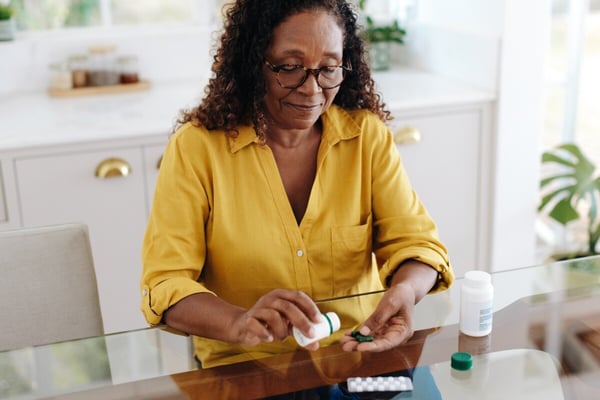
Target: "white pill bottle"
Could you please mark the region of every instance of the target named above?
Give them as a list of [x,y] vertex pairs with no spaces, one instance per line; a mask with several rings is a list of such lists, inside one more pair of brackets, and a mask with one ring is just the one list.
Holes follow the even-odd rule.
[[491,277],[489,273],[482,271],[473,270],[466,273],[462,285],[461,292],[459,330],[464,334],[469,336],[480,337],[488,335],[492,331],[494,289],[491,283]]
[[328,313],[319,315],[320,323],[313,323],[314,335],[313,337],[306,337],[295,327],[293,327],[293,335],[298,344],[304,347],[312,343],[328,336],[340,329],[340,320],[337,314],[333,312],[328,312]]

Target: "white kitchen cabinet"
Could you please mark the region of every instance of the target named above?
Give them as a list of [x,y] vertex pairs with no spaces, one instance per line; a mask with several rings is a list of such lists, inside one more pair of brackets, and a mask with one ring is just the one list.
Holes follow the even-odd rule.
[[[141,245],[148,212],[148,183],[143,146],[106,147],[102,146],[75,148],[70,151],[63,148],[59,151],[51,150],[26,152],[14,158],[14,173],[20,208],[21,226],[33,226],[75,222],[84,222],[89,228],[105,329],[108,333],[147,326],[139,309],[139,282],[141,270]],[[103,179],[96,176],[99,165],[114,164],[108,171],[109,176]],[[129,172],[118,170],[128,165]]]
[[0,162],[0,223],[5,222],[7,217],[6,208],[5,192],[3,178],[2,165]]
[[144,147],[144,156],[146,179],[146,196],[147,202],[146,207],[148,211],[148,216],[152,205],[152,200],[153,198],[156,180],[158,176],[159,167],[165,147],[166,143],[165,144],[161,144]]
[[472,269],[488,269],[489,226],[486,222],[489,214],[489,184],[491,165],[490,151],[491,133],[490,115],[491,103],[475,103],[475,104],[447,107],[430,107],[407,110],[392,110],[395,118],[390,124],[404,165],[415,190],[438,225],[440,237],[448,249],[451,262],[457,276],[463,276],[466,271]]

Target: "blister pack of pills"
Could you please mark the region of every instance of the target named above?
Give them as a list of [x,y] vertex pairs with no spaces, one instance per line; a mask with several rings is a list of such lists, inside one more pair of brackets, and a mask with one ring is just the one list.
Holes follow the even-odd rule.
[[376,377],[349,377],[347,380],[347,387],[349,392],[388,392],[413,391],[413,385],[412,381],[409,377],[401,376],[380,376]]

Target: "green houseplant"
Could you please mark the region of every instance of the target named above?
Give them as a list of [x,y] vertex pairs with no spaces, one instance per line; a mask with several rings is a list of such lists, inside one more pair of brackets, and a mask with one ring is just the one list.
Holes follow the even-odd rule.
[[564,226],[576,220],[585,221],[587,233],[587,241],[584,252],[575,254],[565,255],[558,258],[572,258],[598,254],[598,243],[600,239],[600,219],[598,213],[598,203],[600,199],[600,178],[594,164],[587,158],[576,144],[569,143],[558,146],[542,154],[542,164],[552,164],[558,167],[556,173],[542,178],[540,185],[543,195],[537,211],[546,211],[549,217]]
[[[397,20],[385,25],[377,25],[371,16],[365,14],[364,17],[365,24],[363,33],[365,41],[369,46],[369,50],[373,69],[378,70],[385,70],[390,67],[391,57],[391,43],[404,44],[404,38],[406,34],[406,30],[402,28]],[[358,0],[358,7],[362,12],[366,12],[366,6],[367,0]]]
[[394,20],[391,25],[376,26],[373,20],[370,16],[365,16],[366,22],[365,34],[366,40],[370,43],[376,43],[385,42],[389,43],[394,42],[400,44],[404,44],[404,36],[406,35],[406,31],[402,28],[400,26],[397,20]]
[[9,2],[4,2],[0,1],[0,41],[14,40],[15,23],[13,18],[14,14],[14,9]]
[[8,20],[12,18],[14,14],[14,10],[10,4],[8,3],[1,3],[0,1],[0,21],[3,21]]

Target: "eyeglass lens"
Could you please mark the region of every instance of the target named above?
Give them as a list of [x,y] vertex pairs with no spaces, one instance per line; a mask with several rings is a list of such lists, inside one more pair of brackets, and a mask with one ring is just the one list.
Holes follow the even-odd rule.
[[317,82],[320,87],[324,89],[328,89],[336,87],[340,85],[344,78],[344,71],[342,67],[332,66],[334,67],[323,67],[317,70],[312,70],[303,68],[299,66],[289,69],[279,69],[277,78],[281,86],[287,88],[297,88],[303,84],[311,73],[317,76]]

